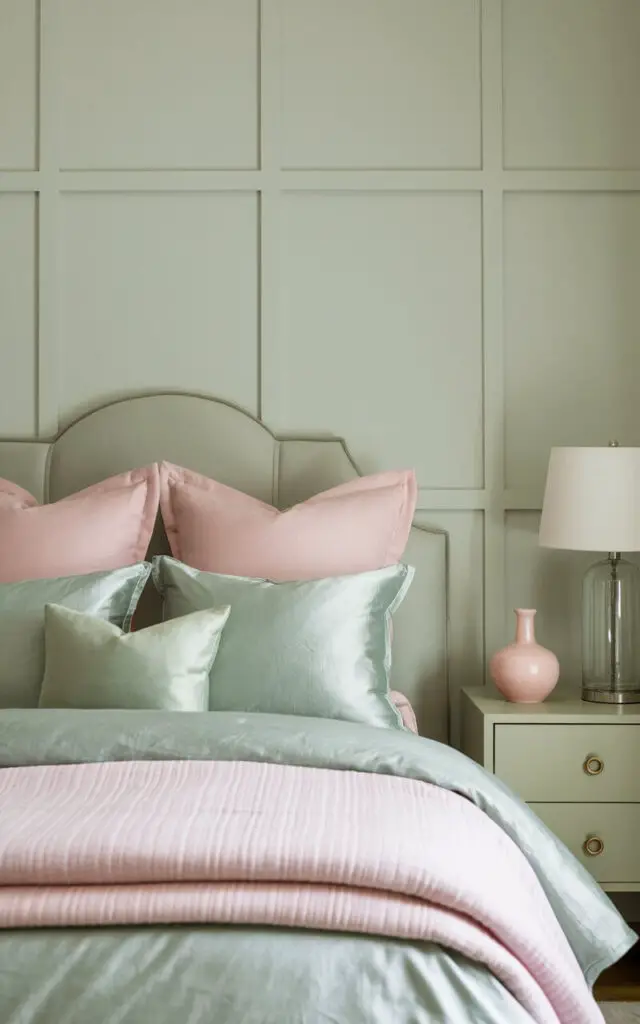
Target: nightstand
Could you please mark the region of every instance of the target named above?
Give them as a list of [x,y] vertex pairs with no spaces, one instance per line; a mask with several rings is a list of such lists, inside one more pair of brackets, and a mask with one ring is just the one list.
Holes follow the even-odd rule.
[[640,705],[616,706],[593,704],[555,694],[539,705],[509,703],[488,689],[465,689],[462,694],[461,731],[463,752],[495,774],[519,795],[585,866],[605,890],[621,892],[640,891]]

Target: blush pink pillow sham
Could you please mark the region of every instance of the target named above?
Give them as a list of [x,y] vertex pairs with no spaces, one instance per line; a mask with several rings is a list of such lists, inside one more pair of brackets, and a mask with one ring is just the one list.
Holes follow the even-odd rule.
[[154,526],[159,503],[159,473],[157,464],[118,475],[54,503],[41,505],[28,492],[6,480],[0,479],[0,584],[29,579],[76,575],[115,569],[144,560]]
[[394,564],[402,559],[413,517],[417,495],[416,475],[411,471],[387,472],[357,479],[324,492],[283,512],[243,493],[189,470],[167,463],[160,463],[160,502],[163,519],[172,554],[176,559],[201,570],[223,574],[264,578],[277,582],[313,579],[368,571]]
[[409,731],[418,734],[418,727],[415,712],[407,697],[399,691],[390,691],[388,696],[400,714],[403,724]]

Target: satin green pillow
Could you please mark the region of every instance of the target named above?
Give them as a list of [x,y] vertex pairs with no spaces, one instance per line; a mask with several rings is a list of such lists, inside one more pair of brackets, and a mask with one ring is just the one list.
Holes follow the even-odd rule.
[[207,609],[131,633],[126,633],[106,621],[53,604],[45,607],[45,673],[39,700],[39,707],[111,709],[115,708],[202,712],[208,710],[209,694],[209,674],[219,646],[221,634],[229,615],[229,607]]
[[45,669],[40,698],[40,708],[112,708],[149,709],[155,711],[209,711],[209,675],[229,612],[229,607],[208,609],[132,633],[125,633],[110,623],[55,604],[47,604],[44,615],[45,653]]
[[167,556],[154,559],[153,580],[163,596],[164,617],[169,620],[201,608],[223,604],[231,605],[231,614],[211,673],[210,708],[214,710],[244,711],[343,719],[378,726],[403,728],[401,718],[388,695],[391,658],[390,619],[407,592],[415,570],[402,564],[370,572],[311,581],[276,583],[264,580],[216,574],[197,570]]
[[115,570],[75,576],[0,584],[0,708],[28,708],[37,706],[44,670],[44,610],[47,603],[57,603],[101,618],[127,630],[139,598],[151,571],[151,564],[143,562]]

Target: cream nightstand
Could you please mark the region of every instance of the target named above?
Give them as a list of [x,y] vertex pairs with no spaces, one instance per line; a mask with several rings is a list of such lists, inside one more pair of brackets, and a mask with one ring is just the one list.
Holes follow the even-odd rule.
[[640,891],[640,705],[613,706],[594,704],[554,695],[542,704],[522,705],[505,702],[488,689],[469,689],[462,692],[462,751],[500,778],[519,795],[569,848],[606,890],[622,892]]

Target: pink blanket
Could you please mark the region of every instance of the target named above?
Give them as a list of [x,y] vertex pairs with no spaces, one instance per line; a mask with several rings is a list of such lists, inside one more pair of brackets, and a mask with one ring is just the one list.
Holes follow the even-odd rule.
[[0,772],[0,928],[169,922],[225,922],[317,928],[437,941],[486,965],[514,993],[536,1022],[588,1024],[603,1020],[564,935],[527,860],[501,829],[468,800],[426,783],[381,775],[243,762],[163,762],[158,761],[6,769]]

